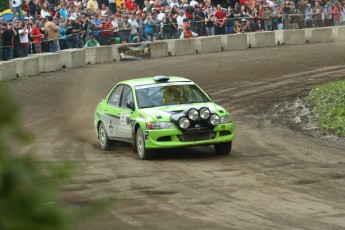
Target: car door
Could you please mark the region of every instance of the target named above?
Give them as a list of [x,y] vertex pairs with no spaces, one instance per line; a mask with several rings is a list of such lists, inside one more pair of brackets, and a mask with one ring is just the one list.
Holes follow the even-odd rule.
[[119,123],[120,123],[118,127],[117,137],[126,141],[131,141],[132,137],[132,127],[131,116],[133,112],[133,110],[129,108],[128,108],[127,104],[129,101],[133,101],[133,93],[131,87],[125,85],[122,92],[119,111],[120,120],[119,118]]
[[124,86],[125,85],[119,85],[115,87],[115,88],[112,92],[108,98],[107,103],[107,104],[104,109],[104,113],[101,119],[105,126],[109,139],[113,139],[117,137],[118,136],[117,132],[118,132],[117,126],[118,128],[120,125],[120,106],[121,96]]

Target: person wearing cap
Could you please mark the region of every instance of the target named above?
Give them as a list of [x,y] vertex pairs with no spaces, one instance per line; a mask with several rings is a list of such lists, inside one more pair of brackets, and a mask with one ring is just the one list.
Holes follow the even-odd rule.
[[190,27],[191,26],[187,26],[185,30],[181,33],[180,39],[188,39],[193,37],[197,37],[198,35],[198,34],[192,31]]
[[243,19],[242,17],[241,22],[239,26],[239,32],[242,33],[246,33],[251,31],[250,25],[246,19],[244,17]]

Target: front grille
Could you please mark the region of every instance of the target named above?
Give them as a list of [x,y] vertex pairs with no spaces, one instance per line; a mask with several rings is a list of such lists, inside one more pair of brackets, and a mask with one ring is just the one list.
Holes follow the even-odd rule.
[[208,140],[212,138],[213,137],[211,132],[207,131],[208,132],[202,132],[186,133],[182,134],[179,138],[180,141],[184,142],[197,141]]
[[156,140],[159,141],[171,141],[171,136],[162,136],[164,137],[160,137]]

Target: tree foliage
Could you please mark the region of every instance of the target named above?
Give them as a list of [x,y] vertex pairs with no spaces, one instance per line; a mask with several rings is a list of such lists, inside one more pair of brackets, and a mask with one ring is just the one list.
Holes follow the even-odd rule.
[[33,229],[37,230],[64,229],[69,229],[71,226],[71,216],[67,211],[57,200],[57,187],[63,178],[66,178],[66,167],[62,166],[56,167],[52,167],[52,165],[44,165],[37,162],[30,156],[21,156],[14,150],[13,146],[27,144],[31,139],[29,135],[21,130],[19,123],[20,116],[19,113],[19,107],[15,104],[10,95],[9,91],[0,85],[0,229],[7,230],[22,230]]

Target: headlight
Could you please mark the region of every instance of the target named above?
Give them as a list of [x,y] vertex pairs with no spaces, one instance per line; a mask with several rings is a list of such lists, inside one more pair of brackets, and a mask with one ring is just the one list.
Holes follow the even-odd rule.
[[220,117],[216,114],[212,114],[214,115],[211,115],[210,119],[210,123],[214,126],[218,125],[220,122]]
[[178,124],[179,122],[179,127],[183,129],[187,129],[190,125],[190,122],[187,118],[183,117],[179,119]]
[[190,109],[187,114],[189,119],[194,121],[198,119],[199,118],[199,114],[197,110],[195,109]]
[[223,124],[231,122],[230,121],[230,115],[226,115],[221,117],[220,118],[220,123]]
[[173,129],[174,127],[174,125],[172,123],[168,122],[148,122],[147,124],[146,122],[146,127],[148,130],[165,129]]
[[200,116],[201,118],[206,120],[207,119],[210,117],[210,110],[209,109],[204,107],[205,108],[201,108],[200,111]]

